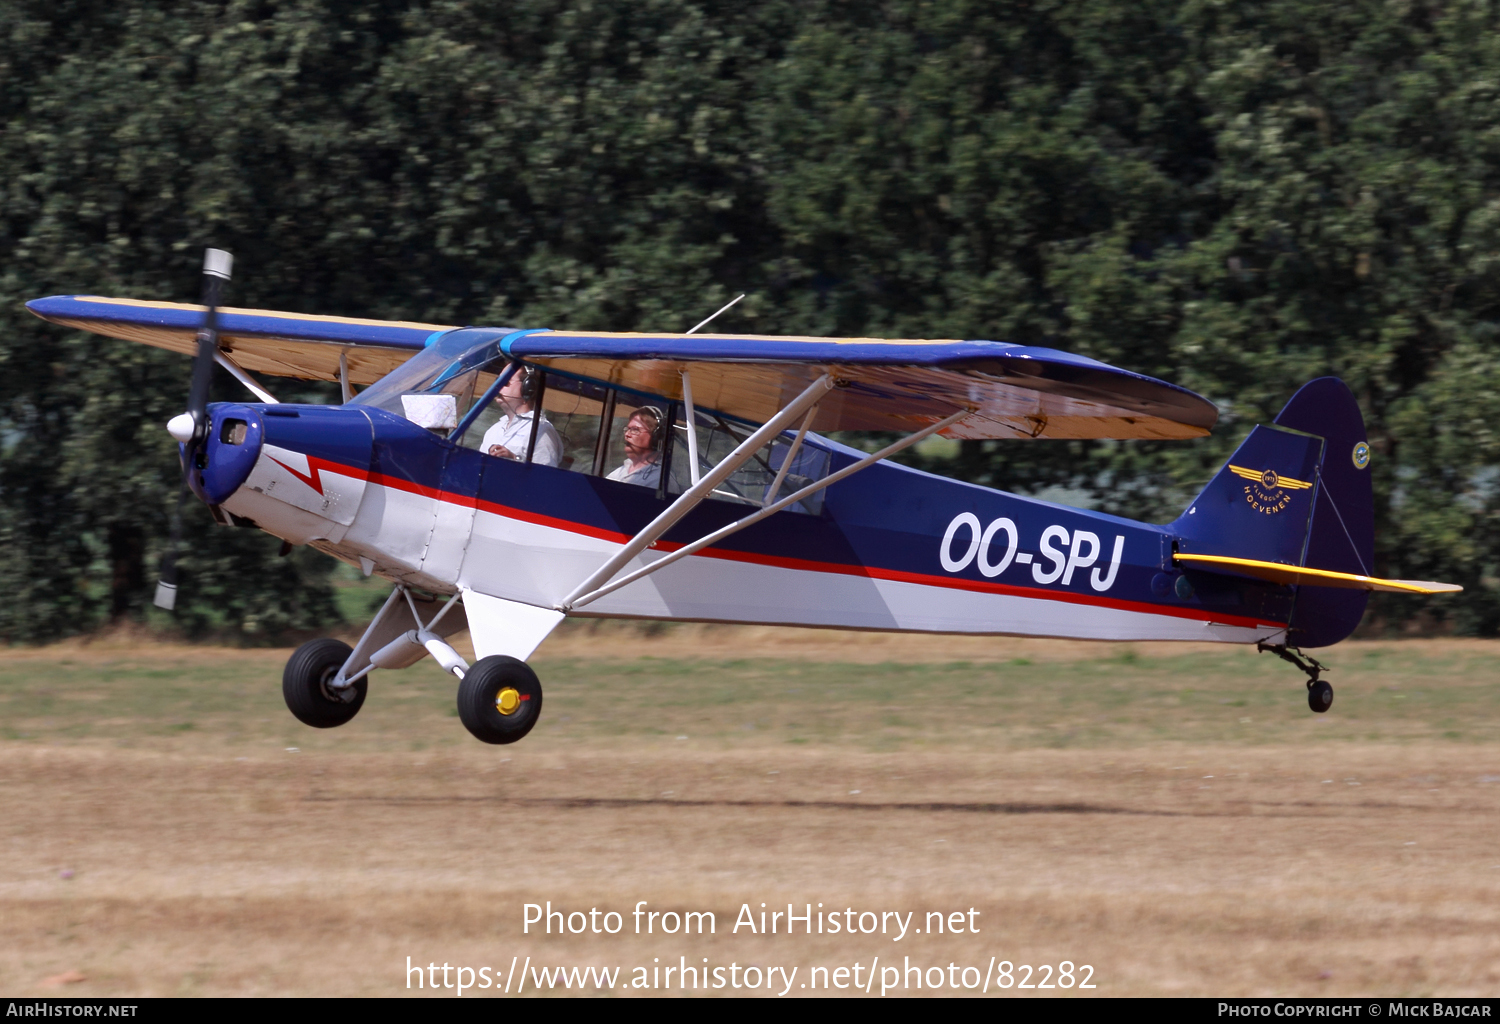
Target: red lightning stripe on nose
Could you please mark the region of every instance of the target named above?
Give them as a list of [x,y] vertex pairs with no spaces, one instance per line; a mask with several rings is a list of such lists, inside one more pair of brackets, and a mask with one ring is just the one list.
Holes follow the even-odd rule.
[[318,493],[323,496],[324,491],[320,476],[320,468],[309,461],[310,475],[302,473],[293,467],[271,456],[267,455],[266,457],[285,469]]

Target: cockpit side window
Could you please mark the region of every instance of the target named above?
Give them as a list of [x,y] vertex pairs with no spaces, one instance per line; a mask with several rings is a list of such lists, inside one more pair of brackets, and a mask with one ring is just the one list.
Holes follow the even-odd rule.
[[616,410],[612,434],[605,457],[606,479],[655,489],[664,494],[663,475],[670,468],[671,442],[669,414],[662,406],[621,395]]
[[[804,442],[793,455],[794,431],[786,431],[762,448],[714,490],[711,496],[715,499],[760,506],[793,493],[829,474],[829,452]],[[754,432],[755,428],[710,412],[698,410],[695,426],[700,477],[717,465]],[[690,447],[687,441],[688,426],[682,408],[678,407],[668,488],[669,493],[679,493],[691,484]],[[823,493],[819,491],[788,507],[792,511],[821,514]],[[771,490],[785,465],[786,471],[774,496]]]
[[[510,332],[505,329],[468,328],[442,333],[422,352],[355,397],[351,404],[377,407],[420,424],[445,437],[468,416],[474,403],[490,396],[456,442],[494,457],[554,467],[654,489],[660,494],[680,494],[690,486],[693,476],[687,425],[682,404],[531,365],[520,367],[504,386],[495,386],[511,360],[499,350],[499,339]],[[712,499],[762,507],[828,475],[830,453],[809,442],[792,451],[796,432],[786,430],[714,489]],[[716,466],[756,430],[754,426],[700,408],[691,427],[696,439],[699,476]],[[818,514],[822,511],[822,491],[788,507],[791,511]]]
[[538,367],[524,366],[513,377],[476,416],[458,443],[489,455],[585,473],[595,472],[599,434],[613,404],[614,392],[603,385],[546,372]]
[[556,430],[560,440],[560,468],[587,474],[595,472],[596,454],[601,427],[612,404],[614,392],[602,385],[549,373],[545,377],[542,405],[546,416]]

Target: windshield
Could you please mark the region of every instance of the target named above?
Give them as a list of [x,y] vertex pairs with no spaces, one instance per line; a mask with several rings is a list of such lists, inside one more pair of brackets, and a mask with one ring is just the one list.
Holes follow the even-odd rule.
[[[512,332],[511,328],[467,328],[443,333],[427,348],[353,398],[350,404],[370,405],[413,420],[433,429],[451,429],[455,417],[461,419],[475,398],[484,393],[508,360],[498,351],[499,340]],[[452,396],[451,401],[434,396]]]

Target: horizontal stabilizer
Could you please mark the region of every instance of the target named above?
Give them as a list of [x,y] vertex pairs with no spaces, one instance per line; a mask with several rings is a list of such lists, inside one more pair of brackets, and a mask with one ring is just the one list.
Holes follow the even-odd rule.
[[1432,594],[1463,591],[1461,586],[1437,582],[1383,579],[1361,575],[1294,566],[1278,563],[1224,556],[1177,554],[1173,560],[1203,569],[1280,583],[1397,593]]

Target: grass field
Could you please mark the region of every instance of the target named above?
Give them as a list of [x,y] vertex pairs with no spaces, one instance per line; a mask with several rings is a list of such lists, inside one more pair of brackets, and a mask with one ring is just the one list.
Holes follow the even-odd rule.
[[[429,663],[375,677],[362,714],[342,730],[306,730],[285,712],[278,689],[285,651],[216,649],[120,641],[5,652],[0,662],[0,991],[18,994],[406,994],[406,959],[510,972],[513,956],[543,966],[623,966],[700,965],[792,969],[791,995],[815,967],[886,965],[1090,964],[1098,994],[1496,994],[1500,983],[1500,644],[1480,641],[1351,642],[1327,654],[1337,699],[1325,717],[1308,712],[1297,672],[1267,656],[1210,646],[1111,645],[692,626],[658,629],[569,623],[533,659],[546,688],[542,722],[522,744],[492,749],[469,739],[453,711],[453,683]],[[754,936],[730,931],[743,904],[883,912],[978,911],[964,934]],[[558,908],[625,913],[619,935],[523,935],[522,905],[550,900]],[[629,911],[640,899],[660,910],[715,912],[715,935],[633,935]]]

